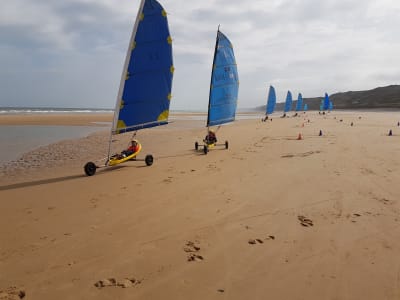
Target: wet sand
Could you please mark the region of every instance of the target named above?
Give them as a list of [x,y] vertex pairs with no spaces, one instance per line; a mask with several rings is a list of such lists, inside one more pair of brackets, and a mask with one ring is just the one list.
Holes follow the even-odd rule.
[[[229,150],[222,146],[211,150],[207,155],[194,150],[194,142],[203,140],[205,130],[199,121],[176,121],[170,125],[140,131],[137,136],[144,147],[139,159],[151,152],[156,160],[150,168],[143,161],[129,162],[113,168],[99,169],[95,176],[88,177],[83,174],[83,166],[87,161],[100,159],[107,155],[108,131],[100,132],[83,139],[64,141],[25,154],[20,160],[1,169],[0,192],[0,299],[20,299],[23,292],[27,299],[188,299],[400,299],[400,243],[398,239],[400,232],[400,159],[400,133],[398,113],[382,112],[334,112],[324,116],[309,111],[305,116],[283,119],[274,114],[272,121],[242,120],[221,128],[217,133],[219,142],[229,141]],[[113,148],[119,151],[129,143],[129,134],[118,138]],[[391,128],[394,136],[386,135]]]

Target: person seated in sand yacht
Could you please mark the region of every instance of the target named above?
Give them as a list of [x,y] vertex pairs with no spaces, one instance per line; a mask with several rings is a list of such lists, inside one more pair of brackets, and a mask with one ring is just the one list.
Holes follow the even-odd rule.
[[126,157],[138,151],[139,150],[139,146],[136,140],[132,140],[131,143],[131,144],[127,149],[122,151],[121,154],[125,157]]
[[131,155],[139,150],[139,145],[137,141],[136,140],[132,140],[130,145],[127,149],[123,150],[120,154],[116,154],[113,156],[111,157],[114,157],[118,159],[122,159]]
[[213,130],[209,130],[207,135],[206,136],[204,140],[205,143],[209,145],[212,144],[216,143],[217,141],[216,135],[214,131]]

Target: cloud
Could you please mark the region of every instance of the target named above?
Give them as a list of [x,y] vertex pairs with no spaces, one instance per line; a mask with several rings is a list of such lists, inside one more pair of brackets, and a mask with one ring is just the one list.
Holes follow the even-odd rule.
[[[240,78],[239,107],[252,107],[265,104],[268,86],[273,83],[277,91],[278,101],[283,101],[289,88],[295,96],[299,92],[308,98],[338,91],[370,89],[379,86],[399,83],[397,67],[400,63],[400,43],[397,38],[400,26],[400,5],[398,1],[390,0],[373,1],[333,0],[260,0],[248,1],[230,0],[178,1],[166,0],[161,2],[168,14],[170,29],[173,41],[175,72],[173,86],[172,109],[207,109],[211,67],[217,27],[229,37],[234,47]],[[49,0],[14,0],[3,3],[0,12],[0,97],[0,105],[45,106],[113,107],[118,87],[129,38],[139,5],[139,1],[123,0],[70,0],[66,2]]]

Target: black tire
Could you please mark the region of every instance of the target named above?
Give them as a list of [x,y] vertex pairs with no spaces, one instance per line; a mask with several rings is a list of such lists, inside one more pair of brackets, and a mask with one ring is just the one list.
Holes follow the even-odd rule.
[[197,141],[195,143],[195,150],[198,150],[198,147],[199,145]]
[[204,145],[203,151],[205,155],[206,154],[208,153],[208,149],[207,145]]
[[228,141],[225,141],[225,149],[228,149],[229,145]]
[[89,162],[85,164],[84,169],[85,173],[87,176],[91,176],[95,174],[96,172],[97,167],[93,162]]
[[148,155],[146,155],[145,160],[145,162],[147,166],[151,166],[152,165],[154,160],[152,155],[150,154]]

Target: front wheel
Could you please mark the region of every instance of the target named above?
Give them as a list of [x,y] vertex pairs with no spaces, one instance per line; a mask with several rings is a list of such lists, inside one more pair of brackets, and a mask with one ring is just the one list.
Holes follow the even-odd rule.
[[229,145],[228,141],[225,141],[225,149],[228,149]]
[[207,154],[208,152],[208,147],[205,145],[203,149],[204,154]]
[[147,166],[151,166],[152,165],[154,160],[152,155],[146,155],[145,160],[145,162]]
[[199,145],[197,141],[195,143],[195,150],[198,150],[198,147]]
[[97,167],[96,166],[93,162],[89,162],[85,164],[84,169],[85,173],[87,176],[91,176],[95,174],[96,172]]

